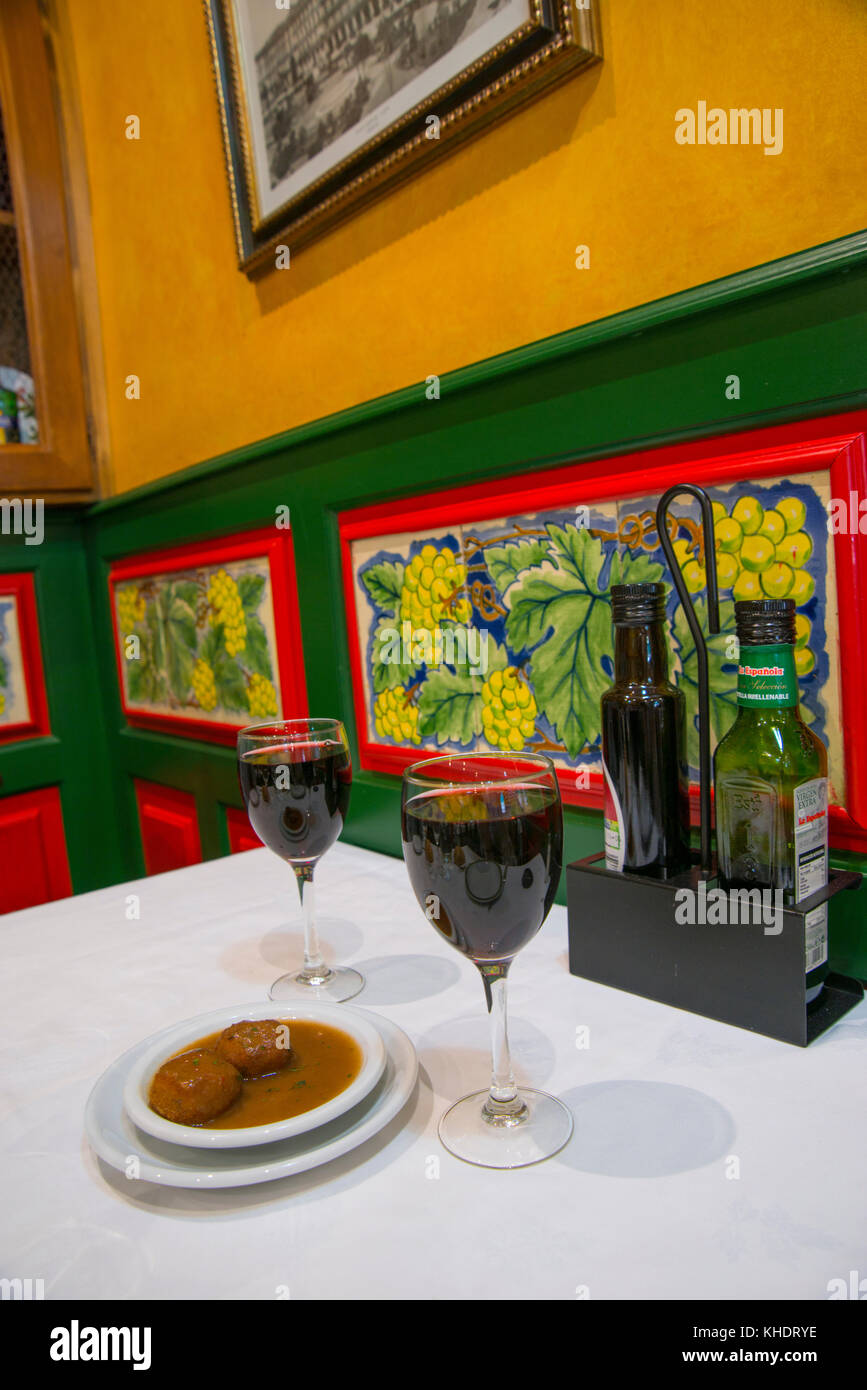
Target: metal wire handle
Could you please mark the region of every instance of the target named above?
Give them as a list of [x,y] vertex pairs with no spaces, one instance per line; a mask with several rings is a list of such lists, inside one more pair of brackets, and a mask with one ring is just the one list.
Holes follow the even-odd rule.
[[705,565],[707,578],[708,628],[713,635],[720,632],[713,512],[710,500],[702,488],[691,484],[676,484],[669,488],[659,500],[656,513],[658,535],[696,648],[698,671],[700,778],[700,848],[701,868],[707,873],[711,873],[711,780],[708,661],[706,642],[674,551],[667,524],[668,509],[673,499],[685,493],[697,499],[701,507]]

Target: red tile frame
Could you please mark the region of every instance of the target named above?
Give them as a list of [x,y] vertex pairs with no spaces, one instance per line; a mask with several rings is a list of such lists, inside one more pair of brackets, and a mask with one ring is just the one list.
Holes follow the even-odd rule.
[[18,624],[30,715],[28,720],[0,726],[0,743],[43,737],[51,733],[42,659],[38,615],[33,572],[18,572],[0,575],[0,597],[16,597],[18,605]]
[[[679,480],[710,485],[827,470],[833,498],[867,497],[867,411],[858,411],[673,446],[660,446],[642,451],[495,479],[438,494],[431,492],[340,513],[338,518],[360,768],[397,774],[425,753],[376,743],[368,738],[351,548],[352,540],[393,532],[416,531],[419,536],[442,525],[474,523],[496,515],[513,515],[552,507],[604,501],[644,493],[660,493]],[[867,850],[867,723],[863,715],[863,695],[867,682],[867,535],[833,535],[840,631],[846,639],[846,668],[840,671],[847,805],[831,807],[831,841],[836,848]],[[558,770],[563,800],[568,804],[602,809],[602,774],[590,773],[590,789],[577,790],[575,769]],[[690,789],[694,813],[697,807],[697,787]]]
[[108,579],[111,614],[121,705],[126,720],[132,726],[230,745],[235,743],[238,730],[245,726],[245,720],[230,724],[169,715],[145,713],[127,706],[124,688],[120,633],[118,627],[114,592],[117,585],[148,576],[166,574],[206,565],[223,564],[266,555],[269,561],[278,665],[284,717],[300,717],[307,714],[307,702],[300,620],[291,534],[288,530],[277,532],[271,528],[136,554],[110,564]]

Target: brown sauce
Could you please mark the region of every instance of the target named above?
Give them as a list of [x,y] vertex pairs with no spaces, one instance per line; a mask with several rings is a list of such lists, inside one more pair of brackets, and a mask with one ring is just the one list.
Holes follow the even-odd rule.
[[[303,1021],[286,1021],[290,1031],[290,1055],[287,1065],[274,1074],[243,1080],[239,1097],[219,1116],[196,1128],[231,1129],[270,1124],[300,1115],[321,1105],[343,1092],[361,1072],[363,1055],[355,1040],[339,1029],[321,1023]],[[219,1031],[195,1041],[173,1056],[178,1057],[200,1048],[213,1049],[221,1035]]]

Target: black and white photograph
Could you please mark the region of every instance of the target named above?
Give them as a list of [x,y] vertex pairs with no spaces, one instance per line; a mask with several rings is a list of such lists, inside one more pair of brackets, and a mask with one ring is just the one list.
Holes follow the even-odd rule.
[[263,220],[531,20],[530,0],[294,0],[288,13],[268,0],[232,0],[253,156],[258,207]]

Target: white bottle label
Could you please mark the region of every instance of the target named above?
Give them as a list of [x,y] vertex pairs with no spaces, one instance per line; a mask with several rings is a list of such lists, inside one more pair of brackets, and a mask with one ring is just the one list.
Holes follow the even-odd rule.
[[805,920],[806,955],[806,969],[807,973],[824,963],[828,958],[827,905],[822,905],[806,915]]
[[[794,789],[794,828],[796,901],[800,902],[828,883],[828,802],[827,779],[819,778],[802,784]],[[809,913],[805,919],[806,951],[806,972],[814,969],[828,959],[827,904]]]
[[625,854],[625,831],[622,811],[618,796],[603,758],[602,766],[605,782],[604,807],[604,837],[606,869],[622,872]]

